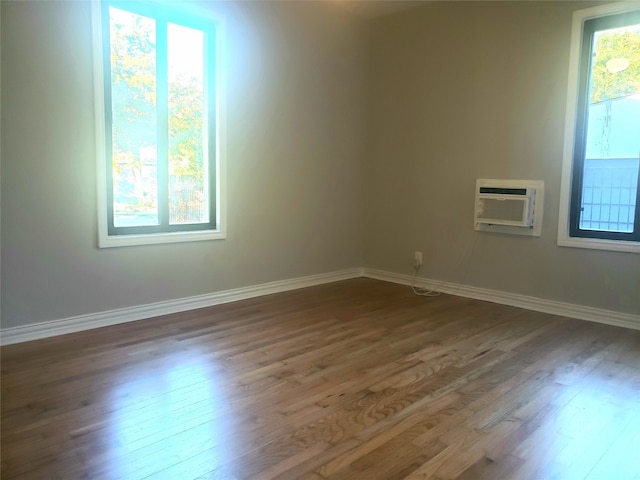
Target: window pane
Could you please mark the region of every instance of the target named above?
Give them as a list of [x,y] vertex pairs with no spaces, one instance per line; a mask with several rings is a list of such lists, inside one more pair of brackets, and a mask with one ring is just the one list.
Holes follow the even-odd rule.
[[638,185],[638,173],[640,163],[640,23],[627,27],[597,31],[594,35],[590,80],[586,150],[584,162],[580,229],[627,233],[633,232]]
[[112,134],[112,166],[114,226],[118,227],[152,225],[158,225],[157,148],[156,86],[156,27],[153,19],[110,7],[110,42]]
[[169,224],[209,223],[208,198],[208,165],[206,125],[207,119],[204,61],[204,50],[205,34],[201,31],[169,23],[168,28],[168,92],[169,136],[168,140],[169,156]]

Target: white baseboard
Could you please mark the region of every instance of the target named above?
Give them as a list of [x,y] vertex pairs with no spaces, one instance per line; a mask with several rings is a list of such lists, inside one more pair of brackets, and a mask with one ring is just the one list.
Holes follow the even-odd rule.
[[[355,268],[345,270],[279,281],[196,296],[125,308],[83,315],[24,326],[1,329],[0,345],[7,345],[113,325],[211,306],[328,283],[360,277],[366,277],[403,285],[411,285],[413,276],[367,268]],[[425,288],[435,288],[445,293],[552,314],[616,326],[640,330],[640,316],[544,299],[494,290],[417,278],[415,286]]]
[[113,325],[211,306],[287,291],[333,282],[355,278],[363,276],[363,269],[359,268],[345,270],[279,281],[207,294],[143,305],[83,315],[29,325],[2,329],[0,340],[0,345],[7,345]]
[[[544,299],[523,295],[451,283],[445,283],[428,279],[416,278],[415,286],[423,288],[436,289],[444,293],[527,309],[551,314],[633,329],[640,330],[640,315],[636,315]],[[404,285],[411,285],[414,276],[400,274],[374,269],[364,268],[362,274],[366,277]]]

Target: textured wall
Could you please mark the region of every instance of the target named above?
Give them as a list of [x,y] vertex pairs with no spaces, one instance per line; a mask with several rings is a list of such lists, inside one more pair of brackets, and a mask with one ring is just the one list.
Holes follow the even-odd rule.
[[[238,2],[208,3],[227,17],[228,239],[219,241],[106,249],[97,249],[94,126],[89,2],[1,2],[2,40],[2,327],[12,327],[364,265],[401,273],[411,273],[413,250],[423,250],[425,277],[640,315],[640,255],[557,247],[556,239],[571,11],[591,5],[578,2],[439,2],[367,22],[351,17],[334,2]],[[475,178],[541,178],[547,185],[542,238],[528,238],[473,232],[472,224]]]
[[[367,266],[402,273],[412,273],[413,250],[424,251],[424,277],[640,315],[640,255],[558,247],[556,243],[570,36],[573,10],[594,5],[580,2],[442,2],[376,20],[370,26],[368,135],[365,180],[365,257]],[[547,185],[542,238],[532,238],[475,232],[472,227],[475,179],[480,178],[502,178],[544,180]]]
[[330,3],[314,2],[277,3],[271,2],[208,3],[227,17],[227,91],[228,239],[219,241],[103,249],[97,249],[95,145],[94,132],[90,2],[21,2],[2,2],[2,325],[9,327],[195,295],[363,265],[361,237],[361,151],[363,144],[363,78],[364,32],[361,23]]

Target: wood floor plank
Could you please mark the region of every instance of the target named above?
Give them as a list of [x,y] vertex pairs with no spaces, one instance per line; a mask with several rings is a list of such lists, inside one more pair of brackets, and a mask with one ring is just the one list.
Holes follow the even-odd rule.
[[1,348],[1,452],[0,477],[4,480],[74,479],[109,480],[243,480],[472,479],[603,479],[640,480],[638,457],[632,450],[640,441],[640,332],[633,331],[447,295],[430,298],[416,296],[406,287],[368,279],[356,279]]

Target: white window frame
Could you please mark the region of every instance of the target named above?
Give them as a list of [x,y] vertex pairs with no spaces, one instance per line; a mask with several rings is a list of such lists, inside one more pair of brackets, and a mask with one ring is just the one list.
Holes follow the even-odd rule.
[[[101,0],[92,0],[92,30],[95,128],[96,138],[98,230],[98,247],[102,248],[225,239],[227,222],[226,207],[226,135],[225,64],[225,23],[223,18],[205,9],[186,2],[182,4],[172,3],[175,8],[206,18],[215,24],[216,46],[216,71],[215,82],[216,96],[215,121],[216,151],[213,159],[216,163],[209,166],[216,169],[216,183],[211,192],[216,198],[216,229],[208,230],[122,235],[109,235],[107,214],[106,141],[105,116],[102,17]],[[168,2],[157,1],[145,3],[155,3],[160,6]]]
[[[569,236],[569,216],[571,188],[578,100],[579,66],[584,22],[590,19],[637,10],[639,9],[638,3],[626,2],[620,2],[576,11],[574,12],[571,38],[565,126],[559,214],[558,235],[557,244],[561,246],[604,250],[640,253],[640,243],[632,241],[574,237]],[[640,209],[640,204],[635,207]]]

